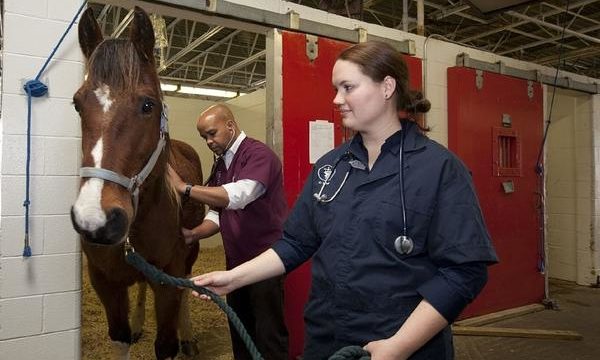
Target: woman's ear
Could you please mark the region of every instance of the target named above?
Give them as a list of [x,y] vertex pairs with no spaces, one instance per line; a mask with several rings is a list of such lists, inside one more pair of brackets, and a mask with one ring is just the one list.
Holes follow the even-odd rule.
[[395,79],[389,75],[384,78],[382,83],[384,92],[385,99],[390,99],[394,93],[396,89],[396,79]]

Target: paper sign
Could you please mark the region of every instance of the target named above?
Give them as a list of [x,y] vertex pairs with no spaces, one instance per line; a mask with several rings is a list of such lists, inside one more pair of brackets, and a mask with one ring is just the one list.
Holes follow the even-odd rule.
[[334,124],[324,120],[309,121],[309,160],[312,165],[322,156],[334,148]]

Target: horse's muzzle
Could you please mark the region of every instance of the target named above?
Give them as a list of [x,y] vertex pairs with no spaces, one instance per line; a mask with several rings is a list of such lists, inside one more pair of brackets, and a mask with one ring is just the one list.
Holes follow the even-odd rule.
[[106,223],[102,226],[93,231],[82,229],[77,222],[72,207],[71,212],[71,218],[74,229],[80,234],[83,240],[94,244],[103,245],[117,245],[123,242],[126,236],[126,232],[128,231],[128,221],[126,212],[120,208],[112,208],[107,211],[106,216]]

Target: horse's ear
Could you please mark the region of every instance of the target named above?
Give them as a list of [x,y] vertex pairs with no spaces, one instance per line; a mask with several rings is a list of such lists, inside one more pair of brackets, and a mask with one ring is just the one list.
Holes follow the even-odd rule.
[[78,34],[80,47],[86,59],[89,59],[92,53],[95,49],[103,40],[102,33],[98,24],[94,16],[92,8],[88,8],[83,14],[80,20],[78,27]]
[[130,30],[130,41],[132,41],[141,59],[150,62],[154,62],[154,55],[153,51],[155,42],[154,30],[151,22],[148,16],[144,10],[137,6],[134,8],[134,17],[132,26]]

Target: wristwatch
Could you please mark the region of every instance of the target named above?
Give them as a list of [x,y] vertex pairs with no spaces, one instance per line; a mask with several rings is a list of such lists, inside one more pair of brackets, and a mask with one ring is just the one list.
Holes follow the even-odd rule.
[[191,192],[193,185],[189,183],[187,183],[185,189],[183,196],[186,199],[190,197]]

